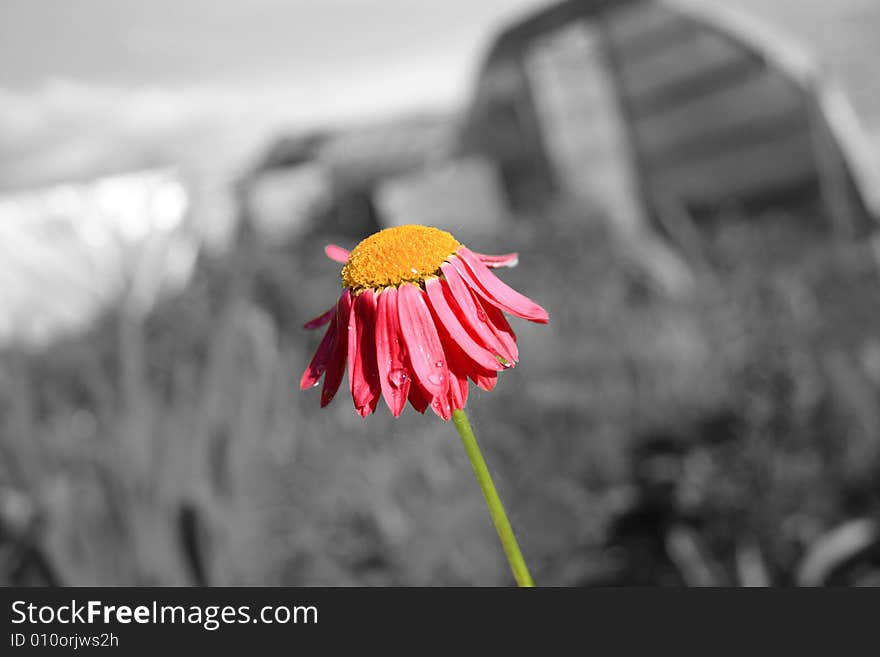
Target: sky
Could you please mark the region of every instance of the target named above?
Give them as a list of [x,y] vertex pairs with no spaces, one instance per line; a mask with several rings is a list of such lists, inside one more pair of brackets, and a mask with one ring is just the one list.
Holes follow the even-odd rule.
[[[537,0],[0,0],[0,191],[173,162],[202,166],[226,163],[232,167],[274,132],[387,118],[416,110],[457,108],[465,103],[482,55],[501,26],[550,2]],[[880,4],[875,0],[835,0],[832,8],[823,0],[723,0],[722,4],[750,11],[806,42],[845,77],[856,104],[867,106],[870,121],[880,114],[880,88],[874,73],[880,54]],[[690,0],[708,5],[722,0]]]
[[[118,287],[123,265],[149,272],[143,280],[157,279],[157,272],[139,264],[156,249],[138,246],[138,258],[119,259],[116,250],[126,227],[146,226],[154,204],[147,192],[154,174],[89,183],[94,177],[174,164],[213,181],[225,181],[239,173],[277,133],[385,119],[417,110],[454,110],[465,103],[482,54],[501,25],[544,3],[537,0],[31,0],[0,0],[0,290],[0,343],[14,336],[28,343],[42,343],[58,331],[82,325]],[[184,271],[191,264],[187,241],[165,242],[160,230],[144,244],[160,244],[162,253],[179,254],[177,269]],[[83,231],[97,226],[97,240],[81,239]]]
[[[14,195],[46,185],[90,180],[98,176],[174,164],[202,172],[221,183],[236,175],[278,133],[386,119],[420,110],[454,110],[466,104],[482,55],[503,25],[547,4],[551,0],[0,0],[0,224],[0,290],[0,342],[11,318],[62,315],[74,324],[79,316],[61,303],[78,297],[58,282],[75,283],[67,268],[75,255],[65,255],[70,231],[58,229],[50,246],[47,234],[31,216],[51,215],[41,194],[19,202]],[[880,143],[880,38],[880,0],[675,0],[729,6],[748,11],[801,41],[846,83],[846,89]],[[71,226],[78,226],[93,196],[87,184],[81,194],[66,184],[56,189],[58,198],[81,199],[69,204]],[[15,311],[7,310],[12,282],[19,286]],[[48,278],[48,261],[55,261],[58,277]],[[122,181],[119,190],[132,194],[126,185],[141,185]],[[24,230],[40,229],[26,241]]]
[[429,63],[428,74],[441,73],[443,85],[474,53],[499,22],[525,7],[538,5],[534,0],[442,0],[310,0],[188,0],[184,2],[164,0],[3,0],[0,40],[7,52],[0,62],[0,80],[12,85],[27,86],[47,77],[66,77],[113,84],[202,85],[212,86],[280,84],[304,93],[333,84],[336,79],[356,81],[366,76],[376,78],[383,69],[394,74]]
[[545,3],[535,0],[149,0],[1,0],[0,5],[0,190],[69,178],[72,171],[87,176],[99,169],[125,169],[142,160],[174,159],[215,145],[219,131],[232,151],[256,131],[282,125],[296,127],[370,120],[412,110],[455,108],[465,101],[482,53],[501,25]]

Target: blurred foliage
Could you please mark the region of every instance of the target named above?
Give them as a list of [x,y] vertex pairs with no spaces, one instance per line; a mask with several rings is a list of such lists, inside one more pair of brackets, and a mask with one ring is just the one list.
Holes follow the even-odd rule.
[[[514,217],[505,233],[471,247],[486,252],[520,251],[520,266],[500,276],[550,310],[550,326],[517,325],[523,361],[489,394],[474,389],[469,405],[474,425],[537,581],[543,585],[791,583],[809,546],[841,521],[878,513],[880,343],[877,277],[868,245],[830,243],[825,231],[797,217],[770,215],[746,218],[731,214],[701,230],[700,258],[687,261],[657,236],[624,241],[609,234],[597,213],[561,205],[534,216]],[[43,555],[53,571],[5,568],[7,580],[74,584],[493,585],[509,583],[509,574],[468,464],[451,426],[409,409],[396,421],[384,409],[361,421],[344,394],[321,411],[315,391],[298,392],[298,379],[321,335],[300,329],[303,322],[329,307],[339,294],[338,268],[321,250],[331,240],[352,248],[358,238],[320,233],[293,244],[266,246],[245,235],[229,257],[203,257],[186,291],[163,302],[144,320],[115,311],[85,335],[67,339],[40,353],[5,350],[0,375],[0,490],[3,500],[0,559],[21,561],[25,546]]]

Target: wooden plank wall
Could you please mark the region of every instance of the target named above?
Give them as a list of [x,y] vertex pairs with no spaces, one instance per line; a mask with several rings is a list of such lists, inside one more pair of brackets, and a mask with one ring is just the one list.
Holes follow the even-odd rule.
[[783,71],[768,64],[762,56],[723,32],[658,2],[644,2],[606,11],[603,18],[609,37],[609,46],[616,61],[623,96],[633,123],[634,145],[641,160],[650,204],[662,206],[670,197],[691,210],[711,209],[735,203],[747,204],[797,194],[801,196],[821,193],[809,103],[804,89]]
[[[565,113],[565,131],[558,124],[561,113],[544,111],[546,89],[535,81],[535,58],[545,46],[576,27],[595,31],[604,47],[595,55],[610,67],[626,129],[621,147],[634,162],[644,208],[667,228],[666,216],[690,217],[729,208],[754,209],[783,206],[827,221],[839,235],[863,235],[874,230],[880,215],[880,175],[868,154],[867,138],[852,119],[848,102],[830,86],[806,53],[765,24],[715,3],[704,12],[687,0],[569,0],[550,7],[506,29],[494,43],[485,62],[458,140],[461,154],[486,154],[498,162],[510,202],[519,208],[524,200],[570,193],[566,183],[578,175],[599,181],[609,165],[608,157],[586,158],[569,172],[576,158],[554,157],[554,142],[575,123]],[[566,152],[586,154],[589,148],[566,143]],[[594,121],[595,108],[585,108],[582,121]],[[570,96],[590,96],[574,88]]]
[[596,211],[596,215],[613,218],[612,227],[627,234],[640,230],[644,226],[645,214],[639,191],[639,180],[634,161],[625,114],[621,110],[618,86],[613,69],[608,65],[604,34],[599,23],[581,18],[533,39],[525,54],[526,70],[545,149],[562,192]]
[[529,206],[553,193],[557,183],[552,179],[541,132],[521,52],[490,56],[480,75],[472,102],[460,136],[459,156],[475,155],[488,155],[496,162],[509,200],[514,207]]

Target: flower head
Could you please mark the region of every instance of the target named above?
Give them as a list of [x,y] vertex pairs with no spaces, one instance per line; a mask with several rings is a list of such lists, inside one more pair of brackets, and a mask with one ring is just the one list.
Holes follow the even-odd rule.
[[351,253],[334,245],[324,249],[331,259],[344,263],[341,274],[344,289],[335,306],[304,326],[311,329],[330,324],[300,382],[303,390],[317,385],[324,375],[320,406],[326,406],[334,397],[347,370],[353,402],[358,413],[364,417],[375,410],[381,396],[395,416],[399,416],[408,401],[420,413],[431,407],[442,419],[449,420],[453,410],[466,407],[469,379],[484,390],[494,389],[499,371],[513,367],[518,360],[516,337],[503,312],[541,324],[549,322],[545,309],[503,283],[489,269],[516,265],[517,255],[489,256],[471,252],[447,232],[428,226],[408,225],[381,230],[362,241]]

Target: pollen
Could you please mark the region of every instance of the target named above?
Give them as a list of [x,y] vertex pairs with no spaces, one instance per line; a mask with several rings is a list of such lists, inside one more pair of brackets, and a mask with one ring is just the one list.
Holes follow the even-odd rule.
[[438,274],[441,266],[462,245],[449,233],[433,227],[418,225],[404,225],[383,230],[371,235],[355,247],[342,269],[342,278],[344,286],[356,292],[369,288],[378,289],[400,285],[407,282],[419,283],[430,277]]

